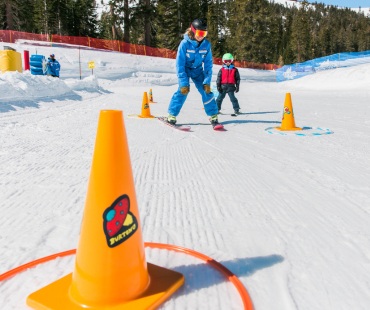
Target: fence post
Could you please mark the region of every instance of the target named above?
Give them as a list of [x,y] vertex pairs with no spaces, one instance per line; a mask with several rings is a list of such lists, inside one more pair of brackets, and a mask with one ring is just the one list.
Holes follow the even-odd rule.
[[24,70],[30,70],[30,65],[29,52],[28,50],[24,50]]

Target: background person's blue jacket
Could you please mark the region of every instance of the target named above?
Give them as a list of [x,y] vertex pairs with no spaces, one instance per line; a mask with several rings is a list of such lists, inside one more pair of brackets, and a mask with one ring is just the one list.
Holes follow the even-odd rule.
[[55,59],[48,58],[47,65],[47,69],[46,74],[49,75],[56,77],[59,77],[60,70],[60,66],[59,62]]
[[[212,72],[213,62],[210,42],[205,38],[200,44],[195,40],[191,40],[186,33],[183,40],[179,44],[176,61],[177,72],[179,83],[179,87],[189,86],[189,77],[193,78],[199,76],[203,70],[204,75],[204,79],[203,84],[211,85],[212,76]],[[202,64],[204,61],[204,70]]]

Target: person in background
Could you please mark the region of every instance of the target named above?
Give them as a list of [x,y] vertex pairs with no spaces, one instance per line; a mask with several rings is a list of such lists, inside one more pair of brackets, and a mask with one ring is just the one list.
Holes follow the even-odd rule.
[[227,93],[232,103],[235,114],[240,114],[240,107],[237,99],[234,94],[239,91],[240,79],[240,75],[238,70],[233,63],[234,59],[232,54],[228,53],[225,53],[222,58],[223,64],[221,69],[219,70],[216,83],[219,94],[216,100],[219,112],[221,109],[222,102]]
[[176,58],[176,66],[179,88],[173,95],[168,108],[168,114],[167,121],[172,124],[176,124],[176,119],[187,97],[190,90],[190,78],[194,83],[196,88],[201,95],[205,113],[210,117],[210,121],[213,126],[219,125],[218,118],[218,111],[214,96],[210,86],[212,77],[213,57],[212,59],[211,43],[205,38],[207,34],[207,24],[205,20],[201,19],[195,19],[185,33],[183,39],[179,45]]
[[52,53],[48,59],[47,64],[47,71],[46,73],[48,76],[57,77],[59,78],[60,68],[61,67],[59,62],[55,59],[55,55],[53,54]]

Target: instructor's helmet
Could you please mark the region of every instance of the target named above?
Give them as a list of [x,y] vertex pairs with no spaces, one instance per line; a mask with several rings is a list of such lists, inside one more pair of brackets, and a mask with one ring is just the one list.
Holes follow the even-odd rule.
[[223,55],[222,59],[223,63],[227,65],[228,67],[234,60],[233,55],[231,53],[227,53]]
[[195,19],[191,24],[191,29],[195,35],[202,37],[205,37],[207,34],[207,24],[205,20],[203,19]]

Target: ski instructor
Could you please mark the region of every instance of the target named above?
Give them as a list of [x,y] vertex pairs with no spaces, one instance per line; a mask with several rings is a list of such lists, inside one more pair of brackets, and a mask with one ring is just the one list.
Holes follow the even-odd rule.
[[195,19],[185,33],[183,39],[179,45],[176,58],[176,66],[179,88],[173,95],[168,108],[168,114],[167,121],[172,124],[176,124],[176,117],[180,112],[190,90],[190,78],[191,78],[202,97],[202,100],[206,114],[210,117],[210,121],[213,126],[219,125],[218,120],[218,109],[210,86],[212,77],[213,57],[212,59],[211,43],[205,38],[207,34],[207,24],[205,20],[201,19]]

